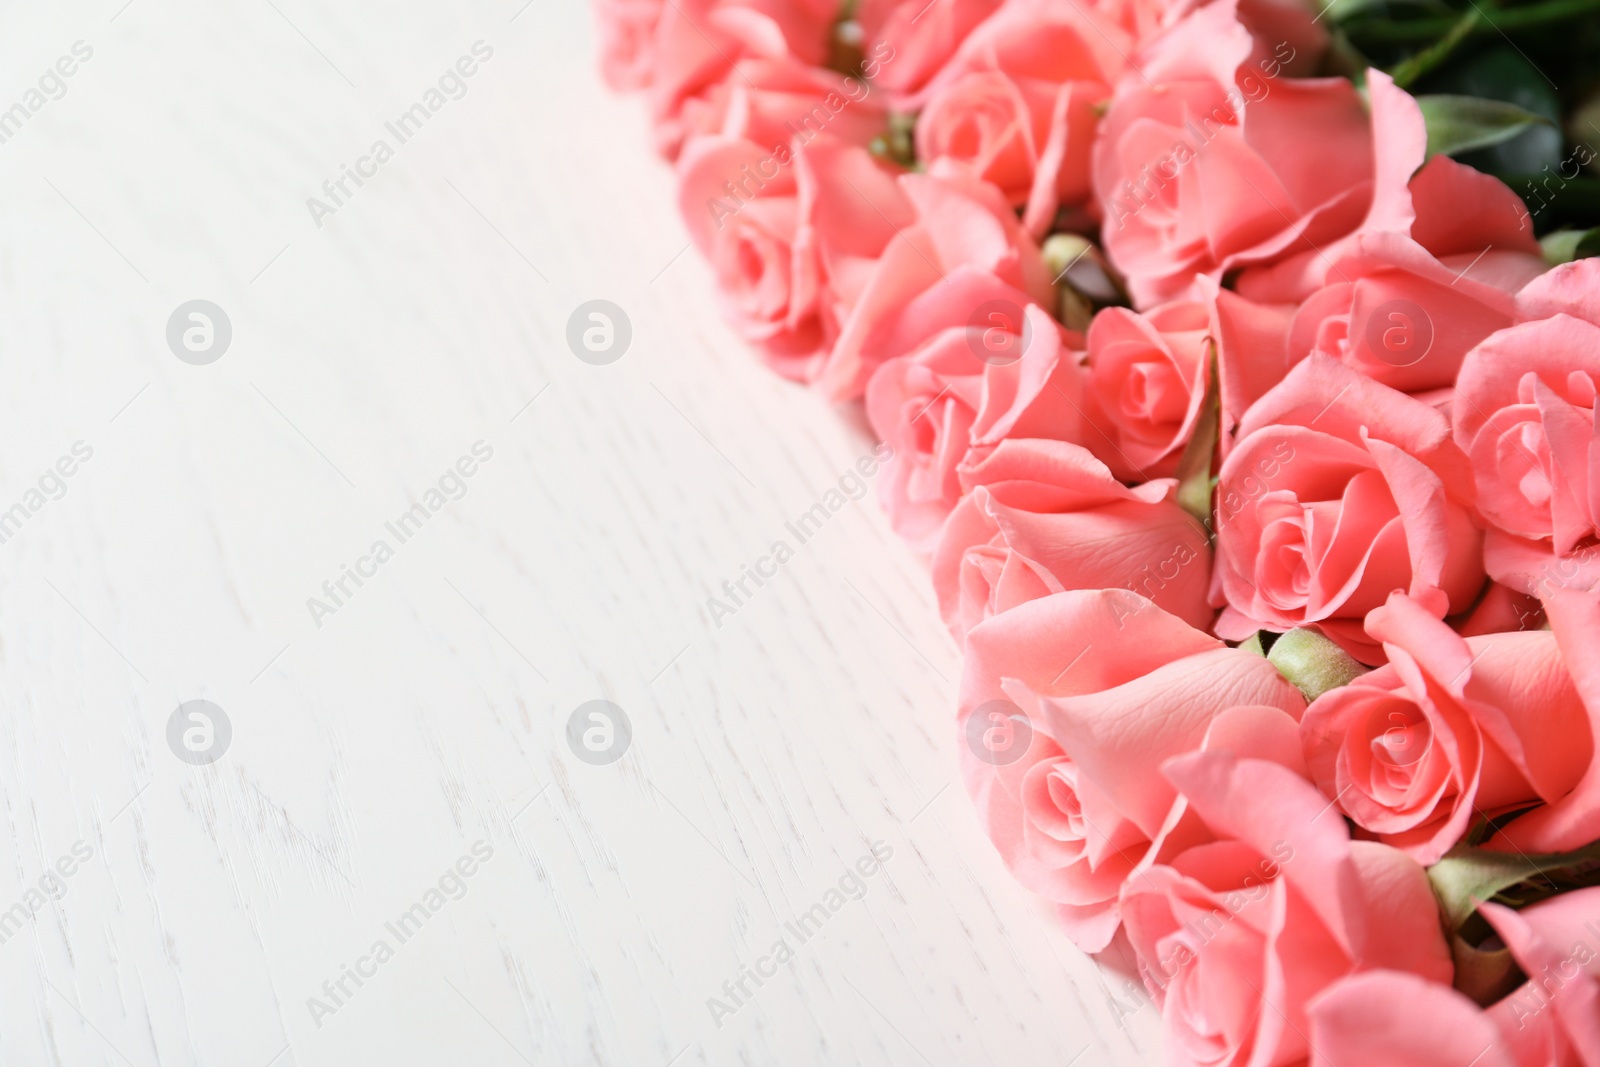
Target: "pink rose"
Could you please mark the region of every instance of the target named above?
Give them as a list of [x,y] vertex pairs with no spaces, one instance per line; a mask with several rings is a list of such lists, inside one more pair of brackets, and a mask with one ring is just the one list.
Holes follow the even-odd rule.
[[[1135,869],[1173,847],[1191,842],[1195,827],[1184,820],[1175,789],[1156,771],[1162,759],[1208,746],[1297,760],[1294,724],[1304,705],[1300,695],[1263,658],[1222,644],[1127,590],[1065,592],[1023,603],[972,628],[962,684],[963,776],[983,822],[1002,857],[1023,884],[1057,903],[1070,936],[1089,952],[1104,948],[1119,925],[1118,888]],[[1016,751],[1024,734],[1032,739],[1024,753]],[[1003,736],[1002,744],[987,745],[993,731]]]
[[1112,261],[1125,275],[1136,306],[1141,308],[1185,295],[1197,275],[1220,280],[1227,272],[1252,264],[1267,263],[1344,235],[1361,222],[1373,196],[1374,159],[1371,128],[1360,97],[1346,78],[1291,79],[1278,77],[1292,50],[1285,42],[1273,56],[1259,56],[1257,42],[1237,17],[1235,0],[1219,0],[1193,13],[1157,40],[1117,87],[1093,153],[1094,188],[1104,217],[1103,243]]
[[1443,264],[1410,238],[1393,232],[1362,236],[1330,265],[1327,284],[1306,298],[1295,318],[1290,338],[1290,356],[1295,362],[1312,352],[1329,356],[1392,388],[1412,393],[1452,386],[1468,350],[1496,330],[1512,325],[1516,292],[1524,278],[1512,278],[1505,289]]
[[1591,457],[1600,445],[1596,399],[1600,373],[1600,260],[1582,260],[1562,266],[1530,284],[1518,297],[1524,317],[1538,313],[1541,317],[1497,332],[1475,347],[1462,364],[1455,408],[1455,439],[1471,460],[1476,482],[1478,510],[1491,527],[1486,551],[1497,579],[1529,568],[1495,561],[1568,555],[1600,536],[1600,465],[1591,465]]
[[1000,189],[1012,205],[1025,206],[1024,224],[1033,235],[1044,234],[1056,217],[1057,207],[1083,200],[1089,192],[1089,155],[1098,122],[1097,107],[1110,97],[1110,86],[1122,72],[1130,42],[1113,27],[1095,24],[1077,8],[1032,0],[1011,0],[963,41],[956,53],[920,95],[921,107],[915,130],[918,159],[926,162],[941,158],[960,162]]
[[1588,717],[1551,632],[1497,633],[1463,639],[1433,613],[1442,607],[1435,592],[1428,607],[1398,592],[1366,618],[1367,633],[1384,644],[1389,664],[1322,695],[1310,705],[1301,723],[1307,766],[1313,781],[1355,823],[1424,864],[1433,864],[1462,838],[1476,817],[1493,818],[1540,801],[1553,802],[1567,795],[1583,776],[1593,756]]
[[1464,638],[1486,634],[1541,629],[1545,620],[1542,606],[1537,598],[1497,582],[1490,582],[1480,600],[1466,617],[1455,622],[1455,628]]
[[[1021,226],[1015,213],[994,187],[958,169],[935,164],[926,174],[903,174],[899,186],[912,205],[913,223],[901,227],[860,282],[850,313],[816,383],[831,400],[852,399],[860,395],[878,364],[912,351],[926,338],[928,317],[964,322],[985,309],[967,302],[970,283],[962,267],[987,274],[1041,306],[1053,306],[1055,292],[1036,243]],[[1020,309],[1014,304],[1001,315],[1001,329],[1014,329]],[[867,211],[859,196],[854,200],[862,215]],[[993,320],[979,316],[985,326]]]
[[1359,973],[1335,982],[1311,1001],[1306,1010],[1311,1022],[1312,1067],[1480,1067],[1513,1067],[1541,1061],[1515,1059],[1505,1047],[1496,1024],[1477,1004],[1449,986],[1402,972],[1375,970]]
[[[1036,305],[1021,306],[1027,296],[974,269],[960,268],[950,274],[945,299],[916,320],[928,336],[908,354],[886,362],[873,375],[866,393],[866,411],[875,434],[896,449],[880,483],[880,498],[895,530],[919,552],[931,552],[945,520],[963,493],[958,470],[963,461],[980,459],[1008,437],[1080,436],[1085,428],[1081,413],[1082,373],[1061,327]],[[970,325],[971,309],[993,302],[1004,325],[986,330]],[[986,357],[985,340],[992,342],[995,330],[1003,333],[1007,354]]]
[[754,59],[779,61],[789,57],[803,65],[823,67],[837,10],[831,0],[675,0],[662,10],[653,35],[653,48],[638,50],[650,55],[649,97],[658,151],[669,158],[675,158],[687,135],[695,130],[683,120],[686,105],[694,112],[694,102],[716,94],[725,79],[741,77],[734,70],[742,61]]
[[1081,5],[1099,24],[1117,27],[1134,43],[1134,51],[1151,41],[1203,3],[1196,0],[1090,0]]
[[1176,483],[1168,478],[1129,489],[1085,449],[1069,442],[1015,437],[1001,442],[991,453],[959,469],[965,495],[943,527],[932,561],[932,577],[944,620],[959,642],[971,627],[1022,602],[1066,590],[1128,588],[1199,629],[1208,628],[1214,614],[1207,601],[1211,552],[1205,527],[1174,502]]
[[[1328,43],[1327,35],[1309,6],[1299,0],[1239,0],[1238,19],[1261,41],[1288,45],[1283,68],[1293,76],[1313,74]],[[1099,20],[1122,28],[1136,43],[1136,50],[1145,46],[1210,0],[1093,0],[1082,6]]]
[[1325,798],[1289,768],[1263,759],[1237,759],[1224,752],[1203,752],[1166,760],[1164,771],[1218,841],[1194,847],[1126,882],[1122,899],[1122,915],[1146,982],[1163,1010],[1167,1064],[1213,1067],[1302,1063],[1310,1053],[1306,1000],[1349,974],[1376,967],[1402,971],[1448,983],[1454,967],[1440,927],[1437,905],[1423,869],[1399,851],[1373,842],[1350,841],[1341,818],[1329,813]]
[[887,56],[873,81],[888,91],[902,110],[915,93],[940,71],[962,42],[1001,5],[1001,0],[859,0],[856,17],[873,54],[883,55],[883,46],[887,46]]
[[595,15],[600,38],[602,75],[612,90],[623,91],[641,89],[648,85],[653,74],[655,58],[655,38],[659,21],[666,6],[665,0],[595,0]]
[[1512,820],[1485,844],[1485,848],[1529,854],[1572,851],[1600,839],[1600,761],[1592,758],[1593,749],[1600,737],[1600,657],[1594,654],[1600,643],[1600,587],[1593,558],[1586,567],[1569,578],[1562,572],[1540,590],[1551,630],[1587,715],[1587,729],[1575,728],[1564,718],[1551,720],[1551,727],[1563,741],[1581,753],[1588,753],[1580,780],[1565,794]]
[[1518,293],[1519,317],[1521,321],[1532,321],[1566,314],[1594,324],[1600,324],[1600,259],[1584,258],[1554,268],[1531,281]]
[[1282,630],[1313,625],[1365,663],[1382,663],[1382,651],[1363,631],[1363,619],[1397,588],[1418,596],[1435,587],[1446,594],[1452,614],[1472,605],[1483,586],[1482,535],[1471,519],[1471,471],[1450,437],[1446,418],[1429,406],[1374,381],[1329,358],[1314,354],[1294,367],[1284,380],[1252,406],[1239,427],[1240,439],[1221,467],[1217,489],[1217,564],[1213,594],[1227,604],[1216,631],[1229,640],[1241,640],[1257,629]]
[[1141,313],[1115,307],[1102,310],[1092,320],[1087,336],[1091,390],[1099,425],[1111,441],[1105,452],[1107,461],[1119,477],[1131,480],[1172,475],[1199,420],[1211,372],[1211,317],[1201,301],[1175,301]]
[[1315,247],[1302,247],[1276,261],[1245,267],[1235,286],[1242,295],[1263,302],[1300,302],[1324,286],[1351,280],[1338,265],[1350,254],[1359,252],[1362,239],[1386,235],[1387,240],[1408,237],[1452,273],[1504,291],[1514,291],[1546,268],[1524,202],[1498,179],[1439,154],[1426,159],[1426,128],[1418,103],[1384,73],[1374,71],[1368,80],[1373,167],[1366,211],[1359,225],[1338,240]]
[[865,81],[783,55],[739,60],[728,77],[681,104],[678,124],[686,138],[712,134],[745,139],[768,147],[770,151],[826,133],[830,138],[865,147],[885,126],[884,98]]
[[725,312],[745,338],[761,346],[769,362],[781,375],[804,380],[814,377],[897,228],[912,222],[911,208],[894,177],[880,166],[866,150],[821,135],[804,144],[774,150],[750,141],[726,138],[696,138],[679,161],[679,206],[694,243],[712,266]]
[[1227,438],[1249,405],[1280,381],[1288,369],[1287,329],[1293,307],[1255,304],[1206,280],[1199,285],[1202,299],[1169,302],[1142,314],[1123,308],[1108,308],[1095,315],[1087,335],[1090,394],[1098,434],[1089,441],[1120,479],[1132,481],[1173,474],[1201,416],[1213,357],[1218,365]]
[[1600,1049],[1600,888],[1584,888],[1555,896],[1518,911],[1491,902],[1480,905],[1480,912],[1500,937],[1529,981],[1489,1008],[1487,1014],[1497,1024],[1518,1066],[1559,1067],[1592,1063]]
[[1557,1067],[1577,1067],[1591,1062],[1600,1042],[1600,889],[1584,888],[1558,895],[1518,911],[1488,903],[1480,909],[1529,980],[1485,1010],[1451,988],[1394,971],[1374,971],[1344,979],[1320,994],[1309,1006],[1314,1050],[1311,1067]]

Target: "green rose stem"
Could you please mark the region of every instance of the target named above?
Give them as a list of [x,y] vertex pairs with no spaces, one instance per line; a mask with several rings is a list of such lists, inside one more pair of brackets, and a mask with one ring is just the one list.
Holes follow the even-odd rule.
[[1440,905],[1443,924],[1449,937],[1456,970],[1454,987],[1484,1006],[1509,993],[1520,979],[1513,959],[1505,948],[1484,949],[1473,946],[1461,934],[1462,927],[1475,915],[1479,904],[1524,883],[1563,871],[1568,877],[1563,880],[1577,885],[1596,884],[1595,866],[1600,860],[1600,841],[1569,853],[1527,855],[1520,852],[1498,852],[1460,843],[1426,871]]
[[[1475,35],[1510,31],[1549,24],[1584,15],[1600,10],[1600,0],[1545,0],[1545,2],[1505,9],[1484,10],[1469,32]],[[1390,43],[1405,43],[1436,40],[1452,31],[1463,19],[1455,15],[1402,21],[1354,21],[1344,27],[1347,32],[1368,41]]]
[[1396,85],[1405,89],[1448,58],[1455,48],[1475,30],[1483,17],[1481,8],[1473,7],[1455,22],[1442,39],[1394,66],[1389,72]]
[[1309,702],[1329,690],[1345,685],[1370,669],[1358,662],[1335,643],[1315,630],[1295,629],[1282,634],[1272,645],[1266,657],[1284,677],[1298,688]]

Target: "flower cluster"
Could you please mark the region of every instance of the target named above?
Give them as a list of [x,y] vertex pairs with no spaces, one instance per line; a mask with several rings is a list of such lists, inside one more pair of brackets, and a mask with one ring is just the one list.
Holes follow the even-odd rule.
[[[674,163],[687,230],[713,270],[727,315],[776,371],[840,401],[862,401],[874,434],[894,450],[879,484],[891,524],[929,564],[943,620],[966,652],[957,722],[966,788],[1000,856],[1019,881],[1054,904],[1067,933],[1088,952],[1125,941],[1166,1024],[1168,1063],[1187,1065],[1563,1065],[1600,1063],[1600,258],[1574,258],[1593,241],[1574,231],[1545,240],[1517,191],[1453,155],[1509,141],[1517,108],[1405,90],[1491,18],[1475,4],[1431,43],[1425,18],[1346,28],[1295,0],[857,0],[597,0],[607,80],[648,94],[658,149]],[[1426,44],[1389,67],[1364,66],[1350,42],[1366,35]]]

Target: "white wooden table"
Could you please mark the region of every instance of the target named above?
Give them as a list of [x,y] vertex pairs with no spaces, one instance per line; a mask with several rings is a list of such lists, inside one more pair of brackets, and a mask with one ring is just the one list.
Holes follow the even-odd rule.
[[[650,153],[641,103],[608,95],[595,77],[589,12],[574,0],[314,3],[309,0],[14,0],[0,5],[0,109],[17,105],[0,146],[0,549],[0,1065],[703,1064],[1135,1064],[1155,1061],[1156,1012],[1133,1004],[1002,870],[956,781],[951,707],[959,666],[921,569],[890,533],[872,495],[846,504],[803,546],[785,531],[871,448],[857,417],[776,379],[723,324],[674,208],[670,170]],[[624,308],[633,334],[623,358],[603,367],[578,360],[566,343],[568,316],[597,297]],[[568,744],[568,716],[595,698],[624,708],[632,739],[619,761],[592,765]],[[388,129],[480,40],[493,54],[402,144]],[[168,318],[197,298],[223,309],[232,340],[193,351],[168,345]],[[729,617],[713,621],[706,600],[785,539],[796,552]],[[231,739],[190,719],[191,763],[168,740],[175,709],[198,699],[223,709]],[[306,204],[348,166],[371,174],[318,219]],[[393,158],[360,163],[383,138]],[[400,538],[388,526],[421,502]]]

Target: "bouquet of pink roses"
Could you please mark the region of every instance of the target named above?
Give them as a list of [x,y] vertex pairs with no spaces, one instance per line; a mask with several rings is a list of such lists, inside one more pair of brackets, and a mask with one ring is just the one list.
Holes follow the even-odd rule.
[[1124,938],[1164,1016],[1171,1064],[1492,1067],[1600,1065],[1600,257],[1600,66],[1600,0],[1420,0],[1390,7],[1363,0],[1020,0],[699,0],[597,0],[607,80],[647,94],[659,150],[676,163],[684,222],[715,273],[726,313],[775,370],[842,401],[862,399],[874,432],[894,450],[880,489],[892,524],[929,563],[944,622],[966,651],[957,720],[964,780],[984,827],[1017,880],[1054,903],[1067,933],[1092,953]]

